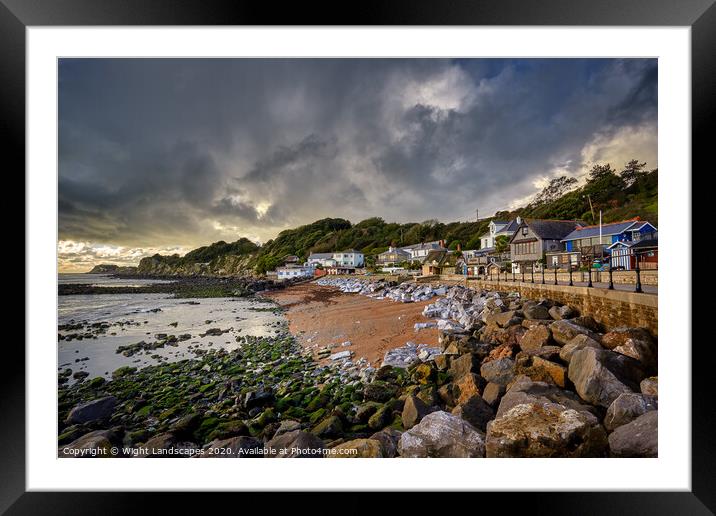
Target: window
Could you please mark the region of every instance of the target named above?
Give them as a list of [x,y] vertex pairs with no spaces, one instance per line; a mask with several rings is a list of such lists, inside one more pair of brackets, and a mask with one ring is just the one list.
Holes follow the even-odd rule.
[[528,227],[526,226],[525,225],[522,229],[522,235],[525,236],[528,234]]

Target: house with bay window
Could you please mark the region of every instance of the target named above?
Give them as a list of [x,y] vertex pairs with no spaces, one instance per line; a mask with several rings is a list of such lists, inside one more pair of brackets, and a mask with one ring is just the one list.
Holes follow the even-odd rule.
[[564,250],[563,239],[577,228],[585,224],[581,221],[573,220],[552,220],[532,219],[522,221],[510,240],[510,252],[513,270],[517,273],[521,272],[521,267],[526,265],[533,266],[539,261],[543,259],[546,253]]

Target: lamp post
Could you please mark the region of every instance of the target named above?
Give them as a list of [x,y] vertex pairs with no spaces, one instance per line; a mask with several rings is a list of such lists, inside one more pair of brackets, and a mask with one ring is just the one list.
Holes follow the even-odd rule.
[[609,284],[608,289],[610,290],[614,290],[613,277],[612,257],[610,253],[609,262]]
[[545,284],[545,265],[547,264],[541,264],[541,268],[542,284]]
[[534,261],[531,265],[531,283],[534,284]]
[[555,264],[554,271],[554,285],[558,285],[557,275],[557,271],[558,269],[557,264]]
[[635,292],[639,293],[643,292],[640,274],[639,255],[638,253],[635,253],[636,263],[636,270],[635,268],[636,276],[636,283]]
[[569,286],[573,286],[573,270],[571,260],[570,261],[568,265],[569,269]]
[[588,267],[588,287],[593,287],[592,280],[592,271],[591,262]]

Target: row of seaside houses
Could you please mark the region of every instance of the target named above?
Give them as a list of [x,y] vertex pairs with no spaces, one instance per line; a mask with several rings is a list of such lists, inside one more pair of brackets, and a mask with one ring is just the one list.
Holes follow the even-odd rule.
[[[447,249],[444,239],[400,247],[392,247],[376,256],[376,265],[389,272],[403,269],[399,265],[407,262],[420,264],[422,275],[448,274],[483,275],[493,266],[503,270],[508,266],[514,273],[521,273],[524,267],[537,271],[543,267],[565,269],[591,266],[596,261],[600,263],[610,262],[612,267],[628,270],[636,269],[637,261],[642,269],[658,268],[658,230],[654,225],[637,217],[623,221],[599,225],[590,225],[578,220],[516,219],[507,221],[491,220],[486,234],[480,236],[481,248],[476,250]],[[327,274],[351,274],[365,271],[365,255],[353,248],[338,252],[310,254],[306,262],[301,265],[297,256],[286,257],[284,265],[276,270],[277,279],[289,279]],[[509,246],[498,246],[499,237],[506,237]]]

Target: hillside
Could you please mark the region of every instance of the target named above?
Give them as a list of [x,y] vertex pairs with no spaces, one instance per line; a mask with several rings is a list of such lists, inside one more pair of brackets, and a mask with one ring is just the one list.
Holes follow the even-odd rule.
[[327,218],[292,229],[286,230],[260,247],[244,237],[230,244],[222,241],[193,250],[183,256],[176,255],[166,256],[157,254],[141,260],[136,272],[147,275],[246,275],[254,273],[262,274],[279,266],[286,255],[296,255],[304,261],[311,252],[325,252],[354,248],[366,254],[368,263],[379,253],[384,251],[391,245],[402,246],[443,239],[452,250],[460,244],[463,249],[477,249],[480,245],[479,237],[486,232],[490,221],[495,219],[508,220],[518,215],[525,219],[533,218],[552,219],[579,219],[591,223],[597,223],[600,209],[604,223],[640,216],[658,226],[658,170],[646,171],[646,164],[632,159],[621,171],[617,171],[608,164],[600,164],[593,167],[585,184],[577,188],[575,179],[564,177],[554,178],[530,204],[517,210],[497,212],[493,217],[474,222],[457,222],[445,223],[434,220],[406,223],[387,222],[377,216],[354,224],[342,218]]

